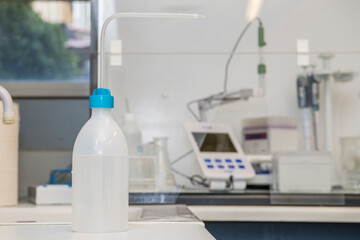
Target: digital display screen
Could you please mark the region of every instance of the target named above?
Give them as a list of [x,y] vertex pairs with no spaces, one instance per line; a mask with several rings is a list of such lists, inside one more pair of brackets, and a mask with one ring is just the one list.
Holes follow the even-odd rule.
[[192,134],[199,148],[200,152],[237,152],[231,140],[229,135],[226,133],[210,133],[196,132],[192,132]]

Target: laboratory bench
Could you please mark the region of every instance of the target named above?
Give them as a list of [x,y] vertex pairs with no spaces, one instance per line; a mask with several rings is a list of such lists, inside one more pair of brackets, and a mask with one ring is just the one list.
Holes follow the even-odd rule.
[[50,239],[73,240],[90,240],[94,239],[111,240],[121,239],[122,240],[130,239],[135,240],[139,239],[154,240],[168,239],[177,240],[189,239],[208,240],[214,239],[212,235],[206,230],[203,224],[185,205],[129,206],[129,227],[127,232],[113,233],[81,233],[73,232],[71,228],[71,205],[64,206],[58,205],[38,206],[27,203],[22,203],[15,207],[4,207],[0,208],[0,239],[13,240],[46,240]]
[[[247,192],[233,194],[217,193],[149,193],[130,193],[130,201],[139,200],[135,205],[133,201],[129,209],[129,231],[124,233],[102,234],[86,234],[71,232],[71,205],[36,205],[22,201],[17,207],[6,207],[0,208],[0,239],[20,240],[27,239],[41,240],[46,239],[112,239],[205,239],[231,240],[236,239],[301,239],[339,239],[342,231],[345,239],[357,239],[360,234],[360,207],[354,206],[299,206],[271,205],[268,195],[268,202],[262,202],[266,194],[254,190],[251,194]],[[305,235],[315,230],[316,234],[309,236]],[[147,198],[147,204],[138,204],[141,199],[144,203]],[[236,197],[240,198],[239,202],[233,202]],[[188,201],[186,205],[177,203]],[[204,202],[197,202],[200,198]],[[252,199],[256,202],[251,205]]]
[[134,205],[141,204],[182,204],[187,205],[192,212],[203,221],[261,221],[284,222],[352,222],[360,223],[360,195],[337,192],[330,194],[283,194],[259,191],[246,190],[246,191],[235,193],[193,192],[145,193],[147,192],[138,193],[134,192],[130,193],[130,204]]
[[233,240],[244,239],[248,240],[275,239],[311,240],[326,239],[359,239],[360,233],[360,194],[339,191],[329,194],[316,194],[312,193],[304,194],[282,194],[259,190],[247,190],[231,193],[211,192],[207,191],[156,193],[147,192],[138,193],[134,192],[130,193],[130,201],[132,205],[143,204],[186,204],[191,211],[201,220],[205,223],[206,228],[217,240]]
[[141,204],[180,204],[200,206],[214,205],[235,206],[317,206],[330,206],[353,207],[360,207],[360,192],[342,191],[338,190],[330,193],[280,193],[267,190],[248,190],[232,192],[217,192],[205,190],[197,191],[199,190],[179,190],[177,191],[163,192],[141,191],[143,192],[131,191],[129,199],[130,203],[134,205]]

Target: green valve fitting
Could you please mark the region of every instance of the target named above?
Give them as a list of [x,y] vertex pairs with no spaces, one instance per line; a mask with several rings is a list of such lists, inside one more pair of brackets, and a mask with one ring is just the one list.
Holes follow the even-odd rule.
[[258,67],[258,74],[266,74],[266,65],[264,64],[259,64]]
[[266,45],[266,43],[264,39],[264,29],[262,25],[261,24],[258,28],[258,43],[259,47],[262,47]]

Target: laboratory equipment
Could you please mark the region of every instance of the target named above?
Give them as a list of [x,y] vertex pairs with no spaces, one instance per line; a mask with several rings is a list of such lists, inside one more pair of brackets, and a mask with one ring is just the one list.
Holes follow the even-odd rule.
[[131,156],[138,156],[142,155],[143,150],[142,149],[142,136],[141,131],[136,121],[135,116],[132,112],[126,112],[124,117],[124,121],[121,127],[127,141],[129,154]]
[[[248,23],[240,34],[235,43],[229,56],[225,66],[224,84],[223,91],[206,97],[190,101],[187,105],[187,107],[190,112],[196,119],[196,120],[206,122],[207,118],[206,114],[208,110],[220,106],[224,104],[231,103],[236,101],[247,100],[251,97],[265,97],[265,80],[266,66],[263,62],[263,56],[262,49],[266,44],[264,37],[264,30],[262,22],[255,14],[259,13],[262,2],[261,0],[250,0],[247,11],[249,12],[249,21]],[[227,88],[228,80],[228,75],[230,64],[232,60],[236,50],[241,40],[249,28],[255,21],[259,21],[258,34],[259,60],[257,71],[259,78],[259,85],[257,89],[248,88],[229,92]],[[197,102],[199,114],[196,114],[190,106]]]
[[66,184],[62,185],[55,185],[45,184],[43,185],[33,186],[29,186],[28,189],[28,197],[29,201],[35,204],[40,205],[58,204],[63,205],[69,205],[71,204],[72,194],[72,187]]
[[50,177],[49,184],[51,184],[56,185],[54,184],[63,185],[67,185],[71,186],[72,184],[71,180],[72,178],[72,169],[70,168],[66,168],[62,169],[56,169],[51,172]]
[[174,177],[171,171],[168,153],[167,146],[168,137],[157,137],[155,138],[154,139],[154,143],[156,155],[156,189],[161,191],[168,190],[174,187],[175,186],[175,182]]
[[272,184],[272,161],[273,155],[246,155],[247,158],[253,167],[255,171],[255,177],[247,180],[247,185],[250,186],[259,186],[267,188],[268,187]]
[[93,94],[90,98],[90,108],[92,108],[92,116],[83,127],[77,137],[74,145],[73,154],[73,194],[72,199],[73,219],[72,224],[73,230],[80,232],[114,232],[127,230],[128,220],[127,211],[128,213],[128,150],[126,140],[120,128],[111,116],[111,110],[114,105],[114,99],[111,95],[109,89],[99,88],[94,90]]
[[302,192],[327,192],[331,191],[331,173],[332,169],[331,156],[329,152],[279,152],[274,155],[273,162],[273,190],[277,192],[293,192],[297,193]]
[[134,171],[130,171],[130,190],[143,189],[150,189],[158,191],[171,191],[175,186],[175,181],[170,165],[167,147],[168,137],[154,137],[154,141],[144,144],[144,151],[142,156],[130,156],[130,169],[134,167]]
[[324,106],[322,113],[321,111],[323,130],[323,134],[322,139],[325,150],[330,151],[334,151],[334,149],[333,142],[335,133],[333,128],[334,124],[333,122],[332,105],[332,94],[333,82],[347,82],[355,79],[356,73],[352,71],[332,71],[330,66],[331,64],[331,59],[334,58],[334,55],[330,53],[319,54],[319,57],[322,61],[322,69],[316,72],[315,77],[320,83],[320,90],[322,94],[320,101]]
[[302,135],[302,142],[301,146],[302,150],[309,151],[320,150],[320,144],[321,146],[320,137],[320,121],[319,117],[320,103],[320,97],[319,84],[318,80],[314,76],[314,65],[310,65],[309,46],[309,39],[297,39],[297,62],[299,66],[303,68],[303,73],[297,76],[297,90],[298,106],[300,110],[300,114]]
[[129,183],[130,191],[138,189],[144,190],[145,189],[151,189],[155,190],[156,186],[156,171],[157,157],[154,155],[143,155],[141,156],[135,156],[129,157],[129,168],[132,169],[129,174]]
[[328,151],[332,152],[334,156],[338,156],[338,148],[334,142],[338,137],[334,128],[334,118],[332,108],[332,94],[333,82],[347,82],[353,80],[357,74],[352,71],[332,71],[330,68],[330,62],[334,55],[330,53],[323,53],[318,56],[322,61],[322,70],[314,72],[314,66],[310,65],[309,48],[309,41],[306,39],[298,39],[297,41],[298,65],[302,67],[304,71],[304,73],[298,76],[297,84],[298,96],[298,101],[301,114],[305,143],[305,151],[315,150]]
[[108,89],[102,88],[105,78],[105,62],[104,58],[105,50],[105,37],[108,24],[113,20],[119,18],[182,18],[195,19],[203,17],[197,14],[163,13],[116,13],[105,20],[101,30],[101,34],[99,43],[100,57],[97,86],[99,88],[94,90],[94,95],[90,97],[90,107],[93,108],[90,120],[84,125],[77,138],[74,146],[73,157],[73,196],[72,200],[73,208],[73,230],[81,232],[106,232],[123,231],[127,229],[128,190],[128,151],[125,137],[120,129],[110,115],[110,108],[113,108],[114,101]]
[[314,128],[315,144],[315,148],[316,150],[320,150],[320,144],[321,146],[320,137],[321,132],[320,125],[320,112],[319,114],[320,106],[320,91],[319,86],[320,88],[319,81],[314,78],[314,74],[312,72],[309,77],[310,77],[312,85],[311,84],[312,98],[312,104]]
[[360,190],[360,137],[345,137],[341,139],[342,155],[343,166],[344,174],[344,187],[347,189],[356,190]]
[[142,145],[142,156],[130,156],[129,162],[130,164],[129,183],[130,191],[138,189],[151,189],[155,190],[156,184],[156,171],[155,173],[156,168],[157,158],[155,152],[155,148],[153,141]]
[[297,85],[298,105],[300,112],[302,127],[303,150],[308,151],[319,150],[318,145],[318,139],[317,137],[318,133],[317,129],[319,128],[317,119],[318,120],[319,103],[318,100],[318,82],[314,78],[312,73],[306,75],[302,74],[297,77]]
[[254,178],[255,174],[254,169],[248,161],[237,141],[231,129],[228,125],[224,124],[206,123],[202,122],[200,123],[185,123],[184,126],[196,157],[198,163],[201,169],[202,173],[206,178],[209,183],[209,189],[214,190],[239,189],[246,189],[246,179]]
[[[51,172],[49,184],[45,184],[36,186],[28,186],[28,197],[29,201],[35,204],[40,205],[59,204],[64,205],[71,204],[72,192],[72,188],[71,177],[72,169],[56,169]],[[63,178],[70,182],[60,181],[56,179],[61,179]],[[69,175],[68,178],[63,177]]]
[[105,78],[105,61],[104,57],[105,51],[105,41],[106,31],[109,23],[113,20],[119,18],[160,18],[187,19],[195,19],[204,18],[204,16],[197,14],[193,14],[171,13],[142,13],[130,12],[128,13],[116,13],[106,19],[102,27],[101,31],[99,47],[100,53],[100,61],[98,74],[98,78],[97,87],[101,88],[103,82]]
[[[334,114],[333,107],[333,100],[334,82],[342,83],[352,81],[358,73],[351,71],[332,71],[330,67],[330,62],[334,55],[330,53],[323,53],[318,56],[322,61],[322,70],[314,72],[314,67],[310,66],[308,41],[302,40],[299,48],[297,49],[303,50],[298,56],[298,60],[302,59],[300,66],[304,69],[305,73],[300,77],[302,82],[306,82],[308,90],[302,93],[310,104],[302,105],[300,100],[301,92],[298,84],[299,107],[300,107],[302,125],[304,134],[305,150],[309,151],[313,150],[326,151],[332,152],[334,179],[339,185],[342,173],[342,164],[339,160],[341,159],[341,154],[339,140],[339,132],[334,126],[338,127],[340,123],[339,114]],[[309,74],[308,72],[309,66],[313,68]],[[313,87],[309,87],[311,83]]]
[[[105,53],[105,41],[106,31],[109,24],[112,20],[119,18],[153,18],[176,19],[197,19],[205,17],[198,14],[193,14],[171,13],[141,13],[131,12],[129,13],[116,13],[107,18],[103,24],[101,31],[100,39],[99,43],[100,59],[99,69],[98,73],[97,86],[101,87],[104,82],[105,78],[105,61],[104,57]],[[132,163],[140,163],[144,159],[136,157],[136,160]],[[137,178],[137,176],[133,176],[133,180]]]
[[297,121],[295,118],[287,117],[265,117],[261,118],[257,118],[245,119],[242,121],[243,135],[243,147],[245,154],[250,155],[269,155],[275,152],[282,151],[297,151],[299,143],[298,142],[298,132]]
[[[1,151],[0,160],[0,206],[8,206],[17,205],[18,201],[18,161],[19,151],[18,153],[19,145],[19,127],[20,123],[19,108],[18,104],[12,102],[11,97],[7,98],[3,98],[3,104],[0,104],[0,115],[3,115],[3,119],[0,123],[0,132],[1,136],[0,141],[0,153]],[[0,85],[0,93],[0,97],[2,97],[1,92],[6,91],[2,89]],[[6,111],[10,111],[11,108],[11,113],[7,115]],[[5,111],[4,113],[3,108]]]
[[[138,159],[139,156],[141,156],[143,151],[142,146],[142,135],[135,118],[134,114],[128,111],[127,110],[124,117],[124,121],[121,127],[121,129],[122,129],[128,145],[129,161],[129,173],[130,179],[135,179],[141,177],[140,175],[143,171],[143,167],[142,165],[143,161]],[[127,109],[129,109],[128,106]]]

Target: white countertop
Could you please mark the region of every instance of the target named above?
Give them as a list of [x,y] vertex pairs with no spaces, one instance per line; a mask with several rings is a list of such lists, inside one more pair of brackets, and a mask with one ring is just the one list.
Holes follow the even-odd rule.
[[87,240],[146,240],[185,240],[189,239],[204,240],[214,240],[210,233],[202,226],[200,224],[178,223],[129,223],[129,228],[127,232],[113,233],[79,233],[73,232],[70,225],[40,225],[38,224],[22,225],[0,226],[0,239],[9,240]]
[[[134,240],[140,239],[153,240],[169,239],[174,240],[194,239],[201,240],[214,239],[211,235],[204,227],[203,223],[191,214],[185,206],[173,205],[162,205],[130,206],[129,216],[134,219],[129,222],[129,231],[120,233],[93,234],[77,233],[72,231],[69,217],[71,213],[70,206],[45,206],[21,205],[13,208],[0,208],[0,239],[13,240],[46,240],[50,239],[55,240],[114,240],[118,239],[125,240],[129,239]],[[309,207],[287,206],[189,206],[188,208],[199,218],[203,221],[228,221],[247,222],[251,221],[272,222],[335,222],[343,223],[347,222],[360,223],[360,207]],[[6,214],[12,214],[13,219],[6,217]],[[141,217],[138,216],[140,207],[142,209]]]
[[206,240],[212,240],[214,239],[209,232],[205,229],[204,224],[189,211],[185,205],[161,205],[129,206],[129,228],[127,232],[113,233],[77,233],[72,231],[71,226],[71,206],[39,206],[23,203],[14,207],[4,207],[0,208],[0,240],[11,240],[99,240],[140,240],[144,239],[149,240],[183,240],[187,239]]
[[201,221],[240,221],[247,222],[251,221],[268,222],[317,222],[350,223],[360,223],[360,207],[321,207],[317,206],[313,207],[289,206],[187,206]]

